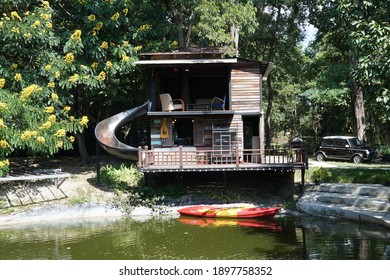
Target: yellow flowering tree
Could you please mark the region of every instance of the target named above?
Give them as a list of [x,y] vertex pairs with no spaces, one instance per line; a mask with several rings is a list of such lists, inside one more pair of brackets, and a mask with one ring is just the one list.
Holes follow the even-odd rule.
[[[119,108],[112,103],[128,104],[127,110],[135,105],[128,101],[133,100],[141,95],[136,91],[136,97],[130,97],[124,84],[128,83],[129,77],[134,70],[133,63],[137,58],[137,54],[143,49],[140,45],[135,43],[136,31],[133,15],[129,12],[134,6],[134,1],[118,0],[104,0],[100,1],[90,0],[77,1],[65,0],[60,2],[56,1],[51,1],[51,8],[54,12],[53,21],[53,29],[60,39],[59,56],[51,58],[50,65],[42,68],[42,73],[51,81],[56,83],[57,93],[64,92],[70,95],[75,101],[74,114],[83,120],[82,115],[92,116],[91,121],[95,122],[99,115],[104,117],[115,112]],[[88,161],[88,157],[82,134],[76,136],[82,161]]]
[[[48,1],[11,1],[5,0],[0,3],[2,14],[0,18],[0,176],[9,170],[9,160],[6,158],[16,150],[26,150],[31,154],[52,155],[62,149],[71,149],[75,140],[74,134],[82,131],[88,125],[88,118],[82,116],[78,118],[72,117],[73,112],[71,108],[73,104],[72,96],[63,91],[58,85],[60,69],[56,69],[52,73],[51,63],[59,54],[57,49],[60,44],[61,40],[53,31],[52,10]],[[49,72],[53,75],[46,75],[41,72]],[[30,2],[36,2],[29,7]]]
[[[161,1],[125,0],[64,0],[60,1],[28,0],[1,0],[0,5],[0,84],[0,136],[1,144],[0,161],[16,149],[27,149],[33,153],[52,154],[62,149],[72,148],[72,143],[76,138],[83,161],[87,159],[82,132],[89,122],[91,128],[96,120],[129,108],[144,101],[144,96],[139,92],[145,92],[142,73],[134,71],[133,63],[141,51],[165,51],[177,48],[176,35],[167,16],[166,5]],[[4,160],[3,166],[8,166]]]

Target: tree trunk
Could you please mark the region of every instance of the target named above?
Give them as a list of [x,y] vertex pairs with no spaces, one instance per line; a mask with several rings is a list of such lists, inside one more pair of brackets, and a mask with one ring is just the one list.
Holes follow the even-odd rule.
[[239,50],[238,46],[239,40],[239,29],[233,24],[231,27],[231,31],[230,29],[232,40],[232,45],[234,52],[234,54],[237,58],[239,55]]
[[[90,163],[91,160],[86,147],[84,135],[79,132],[75,135],[78,146],[79,153],[82,163],[85,164]],[[78,117],[83,116],[84,114],[84,110],[82,95],[76,90],[74,93],[77,113]]]
[[357,83],[351,78],[352,83],[351,94],[352,107],[353,115],[353,133],[364,143],[366,143],[367,139],[366,140],[365,125],[365,115],[364,104],[363,93],[361,89]]
[[78,148],[81,160],[83,164],[87,164],[91,162],[91,159],[88,153],[85,143],[85,139],[83,134],[82,133],[78,133],[75,135],[78,146]]

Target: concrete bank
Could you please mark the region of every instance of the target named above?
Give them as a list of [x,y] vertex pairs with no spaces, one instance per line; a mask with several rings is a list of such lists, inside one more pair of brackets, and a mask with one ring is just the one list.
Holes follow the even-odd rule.
[[298,210],[311,215],[320,216],[331,216],[363,223],[368,223],[390,228],[390,187],[377,184],[368,185],[362,184],[335,184],[326,183],[318,185],[310,185],[306,186],[303,194],[298,201],[297,206]]

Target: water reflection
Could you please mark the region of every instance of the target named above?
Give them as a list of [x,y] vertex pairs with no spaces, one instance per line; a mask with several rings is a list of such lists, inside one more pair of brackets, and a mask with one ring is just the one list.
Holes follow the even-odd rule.
[[6,228],[0,229],[0,259],[138,259],[260,259],[383,259],[386,247],[390,245],[390,231],[382,228],[366,226],[360,226],[355,223],[317,219],[282,217],[262,221],[256,220],[249,220],[245,223],[241,220],[196,220],[181,217],[177,218],[151,219],[146,221],[139,221],[128,218],[116,220],[85,220],[67,224],[47,224],[33,225],[15,228]]
[[209,226],[209,227],[232,226],[251,227],[267,229],[275,231],[279,231],[283,229],[276,220],[272,219],[235,219],[213,218],[206,218],[192,217],[180,216],[179,221],[185,224],[187,224],[204,227]]

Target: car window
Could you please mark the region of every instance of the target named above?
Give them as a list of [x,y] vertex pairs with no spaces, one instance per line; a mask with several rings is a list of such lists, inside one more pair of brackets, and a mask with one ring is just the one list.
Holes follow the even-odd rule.
[[335,139],[335,146],[340,147],[344,147],[349,144],[348,143],[345,139]]
[[333,139],[323,139],[322,144],[321,142],[321,146],[332,146],[333,144]]
[[349,140],[351,147],[355,147],[362,146],[362,145],[361,141],[357,138],[353,138]]

